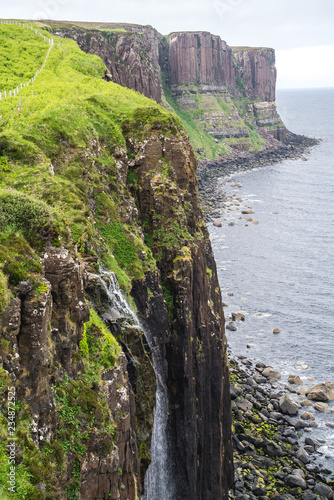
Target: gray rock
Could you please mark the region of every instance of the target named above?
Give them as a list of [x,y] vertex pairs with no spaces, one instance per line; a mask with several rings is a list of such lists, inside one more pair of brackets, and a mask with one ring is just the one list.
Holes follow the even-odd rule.
[[237,401],[236,404],[239,410],[246,412],[246,411],[251,410],[252,410],[253,406],[254,405],[250,402],[246,400],[242,400],[244,401]]
[[299,407],[300,409],[300,405],[294,401],[286,394],[285,394],[280,398],[279,403],[281,411],[285,414],[292,415],[296,415],[298,412]]
[[309,463],[310,461],[310,457],[308,453],[306,452],[304,448],[300,447],[296,454],[297,459],[298,459],[305,464]]
[[226,329],[232,331],[236,331],[237,329],[234,323],[233,322],[229,322],[227,326],[226,325]]
[[290,384],[301,385],[303,383],[301,378],[299,376],[295,375],[291,375],[288,377],[288,381]]
[[309,437],[306,437],[305,440],[305,444],[308,445],[312,446],[315,449],[319,448],[321,445],[321,444],[317,439],[313,439]]
[[320,496],[323,497],[331,499],[333,498],[333,490],[327,485],[323,483],[316,483],[314,490],[315,493]]
[[269,383],[273,383],[277,381],[277,380],[281,378],[281,373],[270,366],[269,366],[263,370],[262,375],[268,379]]
[[316,500],[317,496],[312,491],[308,490],[307,490],[301,495],[302,500]]
[[309,400],[319,401],[322,402],[326,402],[334,399],[334,392],[325,384],[321,383],[314,386],[310,389],[307,391],[306,395]]
[[307,484],[305,480],[298,474],[296,473],[292,473],[292,474],[287,476],[285,479],[285,481],[289,486],[294,487],[301,488],[302,490],[306,490],[307,488]]
[[254,375],[254,379],[257,384],[267,383],[267,379],[258,373],[255,373]]
[[270,456],[274,457],[275,456],[283,456],[284,454],[281,447],[277,444],[275,442],[271,441],[264,440],[261,446],[266,453]]
[[222,221],[218,219],[219,220],[214,220],[213,223],[214,226],[217,227],[222,227]]

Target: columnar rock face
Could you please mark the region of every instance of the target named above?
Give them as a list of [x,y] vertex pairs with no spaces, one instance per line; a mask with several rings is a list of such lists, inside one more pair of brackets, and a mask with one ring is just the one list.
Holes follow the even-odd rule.
[[249,99],[272,102],[275,101],[276,78],[275,53],[274,49],[261,48],[257,49],[248,47],[233,47],[232,49],[236,64],[235,65],[236,77],[240,86],[244,87],[245,92]]
[[220,37],[207,32],[192,33],[186,32],[173,33],[168,36],[169,58],[169,85],[205,84],[219,86],[224,85],[231,89],[235,87],[235,74],[232,56],[232,50]]
[[[285,141],[287,132],[277,112],[275,102],[276,71],[274,50],[266,48],[230,47],[219,36],[206,32],[173,32],[165,38],[151,27],[126,24],[102,24],[88,30],[77,24],[68,23],[61,27],[57,24],[58,34],[75,39],[84,51],[101,56],[107,68],[106,79],[138,91],[164,105],[174,108],[175,113],[187,112],[181,116],[189,133],[195,131],[200,136],[193,140],[199,159],[212,159],[231,154],[232,150],[243,151],[256,151],[272,144],[272,137],[279,141]],[[252,101],[254,107],[247,101]]]
[[[161,283],[168,306],[168,318],[162,305],[158,300],[159,289],[153,283],[149,286],[153,293],[155,316],[160,322],[152,321],[153,309],[144,311],[143,304],[144,293],[137,283],[133,291],[144,321],[148,322],[157,345],[164,351],[167,365],[166,383],[169,399],[168,439],[171,471],[175,489],[174,500],[203,500],[227,498],[227,494],[233,480],[230,427],[231,419],[230,407],[229,380],[224,329],[224,318],[215,263],[207,231],[200,212],[196,175],[197,162],[188,141],[179,137],[166,137],[159,133],[141,145],[129,143],[129,149],[141,161],[130,170],[137,176],[140,188],[136,193],[141,220],[145,222],[145,233],[152,242],[152,248],[161,276]],[[178,238],[178,246],[173,245],[174,238]]]

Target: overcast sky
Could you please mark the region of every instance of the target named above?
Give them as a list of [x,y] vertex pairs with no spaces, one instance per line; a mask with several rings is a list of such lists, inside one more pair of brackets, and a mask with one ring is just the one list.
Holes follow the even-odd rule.
[[196,30],[207,31],[219,35],[230,45],[243,45],[272,47],[276,49],[278,76],[278,88],[334,87],[334,0],[164,0],[11,0],[6,3],[2,0],[0,14],[2,18],[50,19],[81,21],[123,22],[153,25],[161,34],[167,34],[173,31]]

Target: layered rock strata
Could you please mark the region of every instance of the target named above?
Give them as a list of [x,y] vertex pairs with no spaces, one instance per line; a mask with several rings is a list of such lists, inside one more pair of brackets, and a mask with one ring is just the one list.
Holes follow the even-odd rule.
[[242,47],[230,47],[219,36],[206,32],[176,32],[164,37],[151,27],[125,24],[101,24],[93,28],[81,27],[80,23],[64,24],[57,23],[57,34],[75,39],[84,51],[98,55],[102,58],[108,69],[107,79],[138,91],[171,109],[180,116],[190,134],[197,134],[192,143],[199,159],[213,159],[229,157],[233,151],[257,151],[271,146],[269,136],[279,141],[287,141],[288,134],[276,110],[275,98],[276,76],[274,49]]

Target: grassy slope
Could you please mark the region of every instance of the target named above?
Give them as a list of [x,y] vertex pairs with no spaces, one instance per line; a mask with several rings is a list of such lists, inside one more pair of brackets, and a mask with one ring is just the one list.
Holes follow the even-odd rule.
[[[1,313],[10,298],[13,288],[20,280],[31,279],[37,293],[44,293],[38,256],[45,243],[62,244],[79,253],[97,255],[108,267],[116,272],[123,289],[129,290],[132,278],[142,278],[145,270],[156,268],[151,251],[144,243],[138,228],[122,223],[120,213],[129,203],[127,186],[120,181],[115,155],[126,147],[126,133],[143,139],[158,122],[161,131],[176,134],[180,124],[179,120],[154,102],[135,92],[102,80],[105,68],[99,57],[83,54],[73,40],[56,38],[45,68],[31,87],[22,89],[22,107],[18,97],[0,100],[0,293]],[[85,452],[90,431],[101,427],[101,436],[105,434],[106,446],[113,446],[115,427],[104,401],[90,388],[93,382],[103,383],[100,379],[101,370],[112,367],[117,361],[117,344],[92,310],[90,322],[86,324],[84,337],[80,347],[85,368],[77,381],[61,380],[55,390],[61,424],[56,439],[41,450],[31,441],[29,428],[30,418],[29,409],[17,404],[18,444],[21,455],[16,470],[17,493],[8,497],[6,484],[8,468],[6,447],[7,435],[7,419],[5,413],[0,413],[0,498],[34,500],[38,498],[57,499],[57,470],[63,477],[68,453],[74,460],[74,473],[67,490],[67,498],[77,498],[80,482],[76,466]],[[9,63],[6,75],[0,75],[1,84],[17,85],[39,67],[47,50],[47,43],[40,47],[41,38],[37,35],[28,42],[32,47],[36,44],[36,50],[21,51],[16,48],[25,42],[26,30],[11,25],[12,38],[17,42],[0,49],[7,61],[16,60],[11,74]],[[0,368],[0,393],[1,401],[10,382],[7,373]],[[8,352],[9,342],[1,338],[1,349],[4,355]],[[35,486],[41,482],[46,483],[46,496]],[[28,71],[20,75],[14,69],[24,64]],[[0,25],[0,38],[6,36],[7,26]],[[139,257],[144,250],[146,258],[143,262]]]
[[[179,116],[189,135],[192,144],[199,159],[216,159],[220,157],[229,157],[231,150],[231,146],[238,145],[242,145],[246,150],[253,151],[259,151],[264,147],[265,141],[260,135],[257,128],[253,125],[254,117],[253,113],[249,112],[248,105],[252,102],[245,97],[240,96],[227,102],[221,97],[214,94],[202,94],[198,91],[195,99],[195,103],[191,108],[182,108],[172,96],[172,92],[165,88],[164,94],[168,108]],[[243,128],[248,128],[249,137],[233,138],[227,138],[216,140],[206,130],[207,126],[204,119],[213,116],[219,115],[222,111],[228,119],[224,120],[221,125],[223,127],[238,129]],[[194,94],[188,96],[193,99]]]
[[14,25],[1,25],[0,34],[0,65],[1,69],[0,78],[0,91],[12,89],[21,83],[24,83],[34,76],[37,71],[44,61],[49,45],[46,41],[29,29],[24,29]]
[[[55,44],[50,54],[46,67],[31,87],[22,89],[22,107],[19,107],[19,98],[10,98],[0,101],[0,189],[11,188],[32,196],[31,200],[38,199],[52,206],[60,219],[54,238],[61,239],[84,253],[97,251],[96,246],[101,247],[99,240],[101,230],[106,239],[105,243],[109,251],[101,255],[113,269],[119,273],[124,288],[130,284],[122,270],[131,278],[141,276],[144,268],[137,256],[130,262],[118,261],[110,255],[116,252],[119,216],[118,212],[122,186],[116,186],[117,167],[113,155],[117,149],[126,148],[124,126],[137,128],[137,134],[144,135],[157,120],[167,127],[179,126],[178,120],[158,105],[140,94],[112,83],[105,82],[102,78],[105,68],[100,58],[82,53],[74,41],[55,38]],[[121,241],[130,240],[130,244],[139,250],[144,250],[142,243],[136,234],[130,235],[130,230],[123,227]],[[8,216],[3,216],[2,231],[10,230]],[[89,209],[89,197],[93,199],[96,206],[95,214]],[[18,35],[25,30],[13,26]],[[145,247],[148,256],[151,251]]]

